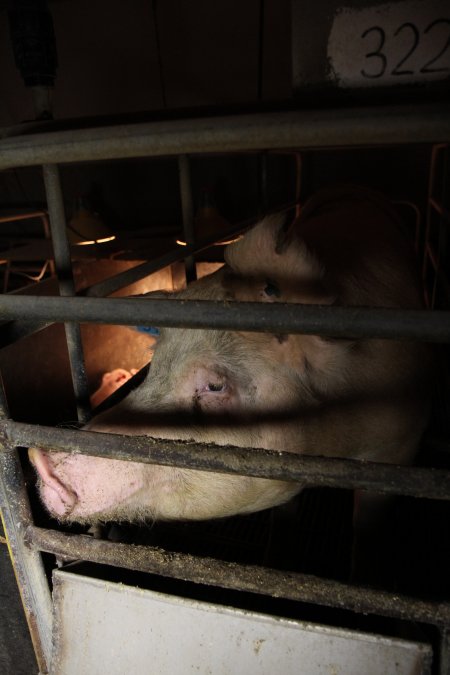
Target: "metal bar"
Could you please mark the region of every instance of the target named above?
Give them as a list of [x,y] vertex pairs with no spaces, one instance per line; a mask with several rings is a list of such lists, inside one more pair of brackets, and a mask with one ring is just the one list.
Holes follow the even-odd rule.
[[439,675],[450,675],[450,626],[447,626],[441,630],[440,654],[439,665]]
[[308,334],[338,337],[409,339],[436,342],[446,342],[450,340],[450,311],[406,310],[357,307],[336,307],[280,303],[221,302],[201,300],[187,300],[140,298],[96,298],[13,295],[2,295],[0,299],[0,314],[5,320],[18,319],[26,315],[29,320],[60,321],[74,321],[103,324],[162,326],[264,332],[279,334]]
[[0,349],[16,342],[21,339],[46,328],[52,322],[32,321],[26,321],[10,321],[6,322],[0,326]]
[[153,260],[143,263],[121,273],[90,286],[87,290],[81,292],[84,296],[91,297],[104,297],[110,295],[120,289],[125,288],[133,283],[154,273],[167,266],[185,259],[187,251],[189,253],[196,247],[192,246],[184,249],[179,248],[173,249],[169,252]]
[[14,222],[28,219],[37,218],[43,219],[47,217],[47,213],[41,210],[37,211],[12,215],[4,216],[0,217],[0,223]]
[[[187,155],[180,155],[178,159],[180,194],[182,210],[183,229],[186,245],[195,245],[195,234],[192,193],[191,188],[191,180],[189,159]],[[196,274],[195,261],[193,255],[188,255],[185,257],[186,279],[188,283],[196,279]]]
[[[25,530],[33,523],[17,450],[3,436],[0,441],[7,452],[0,453],[0,510],[10,556],[14,569],[39,668],[45,673],[50,663],[51,649],[52,609],[50,593],[40,553],[27,547],[24,538]],[[0,419],[3,423],[7,418],[7,406],[2,384],[0,381]]]
[[[312,456],[254,448],[244,448],[233,446],[216,446],[212,444],[167,440],[135,435],[129,436],[111,433],[94,432],[39,426],[6,420],[3,432],[10,443],[26,447],[35,446],[121,460],[180,467],[212,472],[245,475],[297,482],[305,486],[338,487],[348,489],[361,489],[390,494],[399,494],[425,498],[450,500],[450,471],[415,467],[409,467],[357,460]],[[180,414],[164,420],[165,424],[181,425]],[[161,415],[152,421],[161,423]],[[152,420],[150,415],[145,417],[150,424]]]
[[[66,223],[59,171],[58,167],[53,165],[44,165],[43,173],[48,205],[56,271],[58,278],[61,297],[60,300],[64,302],[75,295],[75,286],[73,276],[69,243],[66,231]],[[79,421],[87,421],[90,416],[89,393],[82,346],[80,326],[74,322],[73,317],[68,317],[65,324],[65,329],[74,391],[77,404],[78,417]]]
[[0,169],[43,164],[77,162],[137,157],[255,150],[324,148],[410,144],[412,139],[417,143],[444,142],[450,140],[450,105],[446,103],[380,106],[375,117],[371,107],[304,110],[250,114],[182,120],[161,121],[150,123],[30,135],[0,140]]
[[[104,297],[137,281],[163,268],[176,262],[183,261],[187,256],[191,256],[213,246],[216,242],[216,238],[212,239],[210,237],[195,242],[195,244],[188,244],[184,247],[177,247],[153,260],[144,263],[89,287],[83,294],[89,297]],[[227,237],[233,238],[255,224],[255,217],[237,224],[227,232]],[[278,210],[280,212],[289,210],[293,205],[288,205]]]
[[301,602],[318,604],[363,613],[377,614],[438,625],[450,625],[450,604],[443,602],[431,602],[378,590],[350,585],[309,575],[220,561],[212,558],[199,558],[186,554],[170,552],[151,547],[108,542],[81,535],[64,534],[59,532],[32,526],[27,530],[27,540],[35,547],[63,558],[85,560],[164,576],[207,585],[233,589]]

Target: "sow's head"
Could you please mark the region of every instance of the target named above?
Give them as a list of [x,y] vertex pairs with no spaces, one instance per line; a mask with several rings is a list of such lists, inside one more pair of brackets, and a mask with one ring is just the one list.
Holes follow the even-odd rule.
[[[411,461],[428,417],[427,375],[429,360],[426,347],[411,342],[243,332],[163,328],[145,381],[116,406],[92,419],[85,430],[195,441],[315,455],[339,456],[399,463]],[[323,191],[306,203],[299,218],[288,224],[282,216],[268,217],[226,249],[224,268],[190,285],[174,298],[357,306],[421,308],[421,296],[411,253],[403,239],[394,212],[380,194],[347,188]],[[303,487],[297,483],[122,461],[33,448],[29,454],[38,472],[40,496],[48,511],[60,521],[88,523],[113,520],[134,521],[158,519],[206,519],[256,511],[285,502]]]

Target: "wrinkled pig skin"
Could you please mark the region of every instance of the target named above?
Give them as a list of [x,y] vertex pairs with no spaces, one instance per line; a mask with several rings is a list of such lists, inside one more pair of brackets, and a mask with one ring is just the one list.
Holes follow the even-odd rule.
[[[209,330],[162,328],[147,378],[119,404],[94,418],[85,429],[106,432],[199,441],[318,455],[346,457],[397,463],[411,462],[428,419],[428,377],[431,361],[427,346],[406,341],[359,339]],[[413,308],[423,307],[413,259],[390,205],[381,195],[359,188],[326,189],[308,201],[294,223],[284,223],[284,216],[269,216],[225,250],[225,266],[173,296],[177,298]],[[29,452],[38,473],[41,499],[51,514],[63,522],[143,521],[157,519],[204,519],[251,512],[283,503],[299,492],[302,486],[291,482],[219,474],[34,449]],[[176,426],[150,420],[150,414],[175,413],[183,423]]]

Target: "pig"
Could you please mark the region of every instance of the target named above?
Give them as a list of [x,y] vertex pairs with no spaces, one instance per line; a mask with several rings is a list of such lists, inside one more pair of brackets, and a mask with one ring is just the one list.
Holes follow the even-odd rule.
[[[411,463],[428,420],[431,358],[428,346],[410,341],[345,338],[181,328],[162,328],[147,377],[117,405],[93,418],[85,430],[186,440],[299,453],[395,463]],[[181,299],[223,300],[401,308],[422,308],[422,295],[412,251],[404,238],[396,212],[382,195],[368,189],[345,186],[321,190],[306,202],[299,215],[290,221],[280,214],[266,217],[239,240],[226,246],[224,267],[172,295]],[[110,521],[144,522],[159,519],[200,520],[253,512],[285,503],[303,488],[297,483],[114,460],[33,448],[29,453],[38,475],[40,496],[49,513],[62,522],[92,524]],[[175,426],[160,421],[164,414],[172,413],[180,423]]]

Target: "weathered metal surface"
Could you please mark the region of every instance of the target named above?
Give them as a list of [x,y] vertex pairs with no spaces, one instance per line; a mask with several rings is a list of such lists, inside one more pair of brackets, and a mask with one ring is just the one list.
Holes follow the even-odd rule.
[[450,627],[446,626],[441,632],[440,656],[439,663],[439,675],[450,675]]
[[182,120],[159,121],[150,123],[39,134],[6,138],[0,141],[0,169],[32,165],[151,156],[177,155],[197,153],[242,151],[267,149],[296,149],[395,144],[425,143],[444,142],[450,140],[450,106],[429,104],[378,107],[374,117],[373,108],[365,107],[307,110],[262,113]]
[[[44,674],[50,661],[51,643],[52,611],[50,593],[42,562],[41,556],[39,552],[26,546],[24,540],[26,530],[32,521],[29,503],[17,451],[8,442],[1,433],[0,442],[9,451],[0,453],[0,511],[9,551],[16,577],[39,668]],[[5,421],[7,409],[2,385],[0,383],[0,420]]]
[[[67,234],[62,191],[58,166],[43,166],[43,171],[49,214],[55,265],[61,295],[63,300],[75,295],[75,286],[73,276],[70,249]],[[66,337],[74,391],[77,405],[78,417],[79,421],[87,421],[90,416],[89,392],[82,345],[80,326],[68,317],[65,326]]]
[[58,569],[53,575],[55,615],[54,646],[51,671],[53,675],[77,675],[81,673],[119,675],[128,672],[139,675],[157,672],[183,675],[190,672],[213,673],[217,675],[245,675],[249,673],[295,675],[345,675],[429,675],[432,655],[431,647],[423,644],[287,619],[191,600],[86,577]]
[[76,535],[30,526],[27,532],[27,539],[30,545],[68,560],[78,559],[175,578],[200,584],[244,591],[302,602],[311,603],[368,614],[376,614],[411,621],[417,621],[442,626],[450,625],[450,603],[428,601],[364,587],[351,585],[310,575],[221,561],[216,559],[166,551],[151,547],[107,542],[84,535]]
[[97,298],[2,295],[0,299],[0,315],[5,319],[16,319],[26,315],[28,319],[40,319],[51,321],[72,321],[129,325],[143,325],[249,331],[294,334],[308,334],[338,337],[359,337],[413,339],[434,342],[450,342],[450,311],[405,310],[355,307],[335,307],[281,303],[268,304],[244,302],[218,302],[203,300],[188,300],[137,298]]
[[[186,441],[175,441],[152,438],[148,436],[133,436],[48,427],[8,421],[4,423],[4,432],[10,444],[29,447],[35,446],[121,460],[181,467],[223,473],[238,474],[297,482],[305,486],[338,487],[446,500],[450,499],[450,471],[416,467],[409,467],[340,458],[306,456],[289,452],[281,452],[255,448],[242,448],[234,446],[224,446]],[[175,421],[172,416],[171,421],[181,423],[178,415]]]

